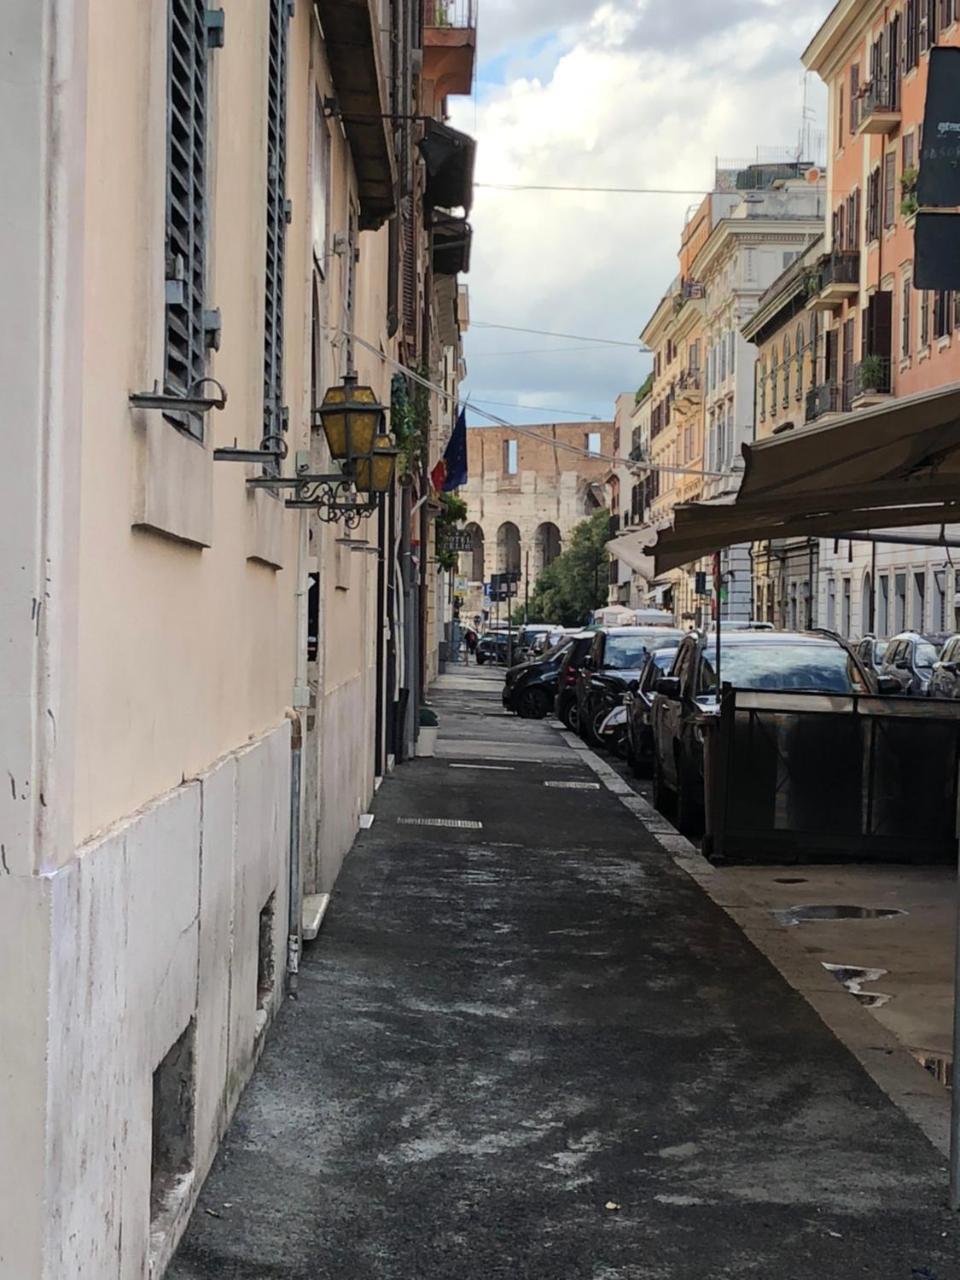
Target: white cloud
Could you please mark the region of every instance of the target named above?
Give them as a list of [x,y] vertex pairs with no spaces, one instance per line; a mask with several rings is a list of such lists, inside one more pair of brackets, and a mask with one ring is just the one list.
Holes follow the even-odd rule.
[[[788,0],[618,0],[576,6],[581,22],[556,36],[545,25],[554,6],[487,1],[481,11],[482,56],[493,49],[514,72],[502,86],[486,84],[480,105],[452,100],[455,124],[478,135],[477,182],[708,189],[716,157],[749,160],[760,146],[796,144],[801,118],[801,51],[831,4],[818,0],[799,16]],[[479,188],[472,216],[475,232],[470,288],[472,314],[477,320],[627,340],[634,340],[677,271],[677,247],[685,211],[698,200],[692,195],[613,195],[497,191]],[[649,363],[626,348],[511,358],[483,357],[482,353],[572,344],[476,328],[468,337],[469,390],[473,396],[612,414],[615,396],[641,383]],[[558,12],[569,22],[575,6],[566,3]],[[555,51],[546,70],[542,64],[545,46]],[[526,15],[518,37],[516,10]],[[536,420],[536,413],[516,414],[517,420]],[[534,74],[523,64],[527,46]]]

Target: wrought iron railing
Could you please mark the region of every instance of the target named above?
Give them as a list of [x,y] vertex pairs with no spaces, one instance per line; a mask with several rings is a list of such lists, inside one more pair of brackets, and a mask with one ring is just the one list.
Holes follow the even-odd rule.
[[870,392],[888,394],[892,391],[892,364],[889,358],[872,355],[868,355],[854,367],[854,394],[857,395]]
[[838,250],[822,259],[820,285],[821,291],[832,284],[858,285],[860,277],[860,257],[859,250]]
[[841,404],[841,388],[835,383],[827,383],[813,388],[806,394],[805,421],[809,423],[828,413],[838,412]]
[[872,115],[876,113],[892,113],[900,109],[893,92],[893,86],[888,83],[880,82],[870,82],[863,88],[857,101],[858,123],[862,123]]
[[476,0],[429,0],[426,12],[426,23],[428,27],[462,29],[473,29],[476,25]]

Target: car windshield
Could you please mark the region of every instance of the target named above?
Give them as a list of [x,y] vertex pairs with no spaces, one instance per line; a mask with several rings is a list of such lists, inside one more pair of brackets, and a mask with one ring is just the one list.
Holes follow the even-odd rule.
[[613,635],[607,637],[604,653],[604,667],[622,670],[641,668],[647,652],[647,646],[642,637],[627,635]]
[[917,643],[916,656],[917,666],[922,669],[932,669],[938,658],[938,650],[934,645],[926,641],[921,641]]
[[[813,691],[848,694],[860,688],[862,683],[854,678],[852,664],[848,654],[840,645],[809,643],[795,644],[775,643],[721,644],[721,680],[738,688],[751,689]],[[716,677],[712,666],[713,650],[707,650],[702,668],[701,695],[716,692]]]

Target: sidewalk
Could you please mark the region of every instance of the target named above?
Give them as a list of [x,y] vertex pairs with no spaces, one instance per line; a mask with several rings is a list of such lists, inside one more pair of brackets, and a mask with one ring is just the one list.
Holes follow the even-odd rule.
[[[553,728],[500,714],[500,673],[474,668],[441,679],[432,700],[442,720],[438,758],[403,767],[380,788],[373,829],[362,833],[344,868],[320,937],[305,955],[299,1000],[286,1003],[168,1276],[175,1280],[490,1280],[704,1280],[748,1276],[787,1280],[866,1276],[876,1280],[952,1280],[959,1275],[955,1219],[944,1210],[945,1162],[725,914],[674,864],[655,837]],[[408,818],[464,825],[416,825]]]

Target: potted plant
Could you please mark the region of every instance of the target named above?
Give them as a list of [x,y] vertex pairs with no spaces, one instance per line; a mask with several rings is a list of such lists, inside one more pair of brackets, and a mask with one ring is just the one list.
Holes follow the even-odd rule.
[[916,214],[918,207],[918,202],[916,194],[919,172],[918,168],[914,166],[908,166],[903,169],[900,181],[902,196],[900,206],[901,213],[905,218],[909,218]]
[[419,728],[416,746],[416,755],[423,757],[433,757],[435,752],[439,721],[435,712],[430,707],[420,707],[418,719]]
[[860,392],[877,392],[885,389],[885,363],[882,357],[875,355],[866,355],[860,364],[858,378]]

